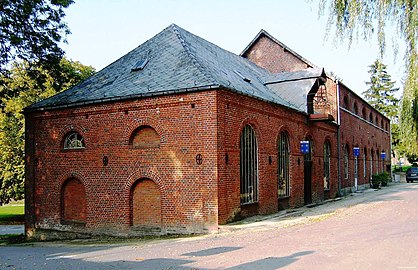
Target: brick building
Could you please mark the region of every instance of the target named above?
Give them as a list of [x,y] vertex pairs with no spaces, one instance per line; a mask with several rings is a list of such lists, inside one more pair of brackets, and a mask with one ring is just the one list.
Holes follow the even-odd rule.
[[[379,156],[382,151],[389,152],[390,143],[387,119],[377,112],[345,86],[329,78],[324,70],[313,65],[262,31],[239,57],[172,24],[157,35],[75,87],[26,108],[26,232],[29,237],[46,238],[61,235],[70,237],[93,234],[129,236],[146,234],[199,233],[216,231],[219,225],[250,215],[274,213],[281,209],[323,201],[353,187],[354,161],[351,152],[354,145],[366,150],[366,161],[358,160],[359,171],[365,163],[367,174],[358,176],[358,186],[365,185],[370,177],[370,167],[374,172],[383,169],[383,163]],[[265,39],[267,46],[260,44]]]
[[[317,104],[323,111],[334,116],[339,129],[335,136],[338,142],[339,170],[340,170],[339,185],[341,193],[351,192],[368,186],[372,175],[382,171],[390,171],[390,156],[391,150],[390,127],[390,120],[365,101],[347,86],[331,76],[327,76],[326,89],[326,94],[322,93],[316,95],[326,97],[328,102]],[[240,55],[273,73],[297,71],[309,68],[316,68],[315,65],[292,50],[262,29]],[[359,148],[359,155],[356,160],[353,152],[353,148]]]

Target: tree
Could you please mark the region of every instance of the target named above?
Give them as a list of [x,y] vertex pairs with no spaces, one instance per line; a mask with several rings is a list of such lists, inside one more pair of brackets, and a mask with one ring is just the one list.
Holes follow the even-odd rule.
[[45,70],[54,70],[54,68],[59,66],[59,63],[64,53],[58,46],[60,42],[65,41],[65,36],[70,33],[67,25],[61,20],[65,15],[63,10],[73,3],[73,0],[1,0],[0,5],[0,73],[4,73],[11,68],[11,63],[18,61],[25,61],[33,66],[41,67]]
[[392,121],[392,123],[397,123],[398,111],[398,106],[399,100],[394,95],[400,88],[394,88],[395,82],[391,80],[391,76],[386,71],[387,66],[377,59],[373,64],[369,66],[370,81],[366,82],[366,84],[369,88],[363,92],[365,99],[376,109],[382,113]]
[[48,72],[40,68],[37,69],[38,73],[43,75],[44,79],[42,83],[30,76],[31,69],[28,69],[29,64],[26,62],[16,63],[7,75],[2,76],[3,83],[0,87],[1,106],[0,115],[0,205],[8,202],[12,199],[21,199],[24,195],[24,135],[25,131],[24,118],[22,112],[23,108],[35,102],[39,101],[71,87],[90,76],[94,73],[94,69],[89,66],[85,66],[78,62],[74,62],[63,58],[60,62],[59,68],[60,72],[60,81],[56,81]]
[[395,82],[391,80],[391,76],[386,71],[387,66],[378,59],[376,59],[373,64],[369,66],[370,81],[366,82],[368,89],[362,93],[366,100],[376,109],[382,113],[391,120],[391,128],[392,146],[393,154],[399,150],[400,137],[399,131],[398,120],[399,108],[398,110],[399,101],[400,100],[393,95],[400,89],[398,88],[394,88]]
[[406,73],[407,73],[403,89],[403,94],[401,115],[400,122],[400,129],[401,141],[409,146],[407,148],[410,154],[418,154],[418,83],[417,79],[418,71],[417,49],[418,33],[418,1],[413,0],[319,0],[320,6],[320,15],[324,14],[325,6],[329,6],[328,30],[330,31],[332,26],[335,26],[335,33],[341,40],[348,39],[350,45],[352,40],[358,38],[361,32],[363,39],[368,40],[376,33],[380,51],[380,56],[384,55],[386,44],[385,31],[387,22],[392,23],[399,38],[403,39],[406,43],[405,60]]

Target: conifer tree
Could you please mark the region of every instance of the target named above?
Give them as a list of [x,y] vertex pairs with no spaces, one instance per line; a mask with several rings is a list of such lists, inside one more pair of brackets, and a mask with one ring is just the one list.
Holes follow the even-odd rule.
[[397,123],[398,113],[398,109],[399,99],[394,96],[399,89],[394,87],[395,82],[391,80],[391,76],[386,71],[387,66],[377,59],[373,64],[369,66],[370,81],[366,82],[368,89],[362,93],[363,95],[368,102],[376,109],[382,113],[391,120],[392,123]]

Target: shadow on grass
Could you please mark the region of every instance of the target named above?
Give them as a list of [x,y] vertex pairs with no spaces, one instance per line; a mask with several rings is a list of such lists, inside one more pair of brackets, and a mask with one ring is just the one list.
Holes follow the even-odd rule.
[[0,225],[8,225],[23,224],[24,222],[24,214],[0,214]]
[[26,237],[24,234],[9,234],[7,235],[0,235],[0,246],[5,245],[15,244],[19,244],[27,242]]

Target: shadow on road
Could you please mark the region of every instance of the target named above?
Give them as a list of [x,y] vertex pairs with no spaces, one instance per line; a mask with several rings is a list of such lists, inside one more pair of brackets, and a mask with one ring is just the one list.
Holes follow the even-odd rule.
[[273,270],[285,267],[297,261],[300,257],[314,253],[314,251],[305,251],[301,252],[295,253],[294,254],[284,257],[270,257],[242,264],[229,268],[226,269],[229,270],[239,270],[237,269],[244,270],[262,269],[265,270]]

